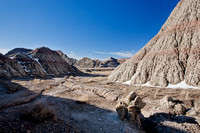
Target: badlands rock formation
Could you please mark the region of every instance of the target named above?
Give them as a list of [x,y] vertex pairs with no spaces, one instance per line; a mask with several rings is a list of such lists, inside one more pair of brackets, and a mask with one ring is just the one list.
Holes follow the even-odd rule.
[[19,63],[14,60],[11,59],[5,56],[0,53],[0,78],[5,78],[16,77],[27,76],[25,71],[24,70],[20,65]]
[[63,51],[57,50],[59,51],[55,51],[62,56],[70,65],[74,65],[78,60],[73,58],[68,57],[67,55],[62,52]]
[[74,65],[75,66],[79,68],[101,68],[112,67],[114,68],[118,66],[123,63],[126,59],[125,58],[121,59],[116,59],[112,57],[109,58],[104,61],[101,61],[97,59],[93,59],[95,60],[85,57],[84,58],[80,60],[75,62]]
[[17,53],[16,55],[12,57],[12,59],[18,62],[29,76],[44,77],[46,76],[46,73],[45,72],[39,63],[39,62],[33,59],[29,56],[22,53]]
[[181,0],[175,8],[166,22],[162,27],[158,34],[152,39],[135,55],[117,68],[113,72],[109,77],[109,81],[117,81],[121,82],[130,81],[131,84],[143,84],[148,82],[152,85],[157,86],[161,86],[165,87],[169,84],[176,84],[184,80],[188,84],[194,86],[200,86],[200,24],[200,0]]
[[12,50],[5,54],[6,56],[11,57],[15,56],[17,54],[26,54],[32,51],[32,49],[20,48],[16,48]]
[[69,65],[69,63],[56,51],[54,51],[50,49],[45,47],[41,47],[34,50],[33,51],[28,53],[28,56],[35,60],[40,64],[44,71],[47,75],[54,75],[56,76],[68,74],[76,74],[81,72],[76,68],[73,66]]
[[89,58],[85,57],[84,58],[76,62],[74,65],[79,68],[99,68],[101,64],[101,61],[97,60],[93,60]]
[[0,54],[0,77],[3,78],[18,77],[29,76],[40,77],[44,77],[48,75],[53,75],[57,76],[66,75],[75,75],[79,73],[81,73],[77,68],[71,65],[69,65],[67,61],[57,52],[45,47],[41,47],[36,49],[32,51],[29,50],[31,49],[17,48],[15,49],[10,51],[6,54],[7,56]]
[[119,66],[120,62],[119,64],[118,60],[112,57],[109,58],[104,61],[103,61],[101,66],[104,67],[115,67]]

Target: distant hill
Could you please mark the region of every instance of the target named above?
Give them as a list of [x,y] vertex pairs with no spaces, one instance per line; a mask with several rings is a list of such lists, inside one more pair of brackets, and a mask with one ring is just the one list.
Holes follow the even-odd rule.
[[110,67],[115,68],[125,61],[126,59],[127,58],[123,58],[122,60],[120,59],[116,59],[112,57],[109,58],[104,61],[101,61],[97,59],[93,59],[95,60],[85,57],[84,58],[75,62],[74,65],[75,66],[79,68],[103,68]]
[[11,57],[19,53],[22,54],[26,54],[32,51],[32,49],[20,48],[16,48],[10,51],[5,54],[6,56]]
[[0,77],[16,77],[29,76],[44,77],[48,75],[54,76],[69,75],[76,75],[82,73],[77,68],[72,65],[69,64],[58,52],[50,49],[46,47],[42,47],[34,50],[27,49],[23,48],[17,48],[10,51],[6,54],[4,54],[8,56],[1,55]]

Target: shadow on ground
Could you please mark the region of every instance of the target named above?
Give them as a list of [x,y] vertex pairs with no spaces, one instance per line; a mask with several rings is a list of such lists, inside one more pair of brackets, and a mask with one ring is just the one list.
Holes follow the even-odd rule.
[[[95,106],[83,101],[78,101],[66,98],[57,97],[49,95],[43,95],[44,90],[37,86],[37,89],[31,90],[20,85],[9,81],[1,81],[0,84],[0,132],[95,132],[99,133],[104,132],[114,132],[118,133],[129,132],[141,132],[141,130],[132,125],[126,121],[121,121],[118,117],[117,113],[110,110],[105,109]],[[196,123],[194,118],[190,118],[185,116],[180,116],[174,117],[164,113],[157,113],[150,117],[142,120],[143,127],[146,132],[157,132],[158,130],[156,129],[159,123],[166,121],[181,123]],[[182,130],[178,129],[168,126],[163,125],[162,129],[166,129],[166,133],[170,128],[170,131],[179,132],[185,132]],[[18,88],[17,90],[10,93],[8,93],[11,88]],[[6,84],[12,84],[10,89]]]

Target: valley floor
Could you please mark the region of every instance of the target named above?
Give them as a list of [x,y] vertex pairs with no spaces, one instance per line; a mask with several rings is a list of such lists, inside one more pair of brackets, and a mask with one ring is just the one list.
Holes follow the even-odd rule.
[[[41,79],[17,79],[10,81],[0,81],[0,132],[13,132],[17,131],[26,132],[93,132],[114,132],[118,133],[127,132],[144,132],[143,130],[126,120],[120,120],[115,110],[115,107],[119,101],[127,96],[132,91],[136,92],[139,96],[143,98],[143,101],[147,103],[145,107],[141,110],[145,118],[149,118],[151,115],[168,114],[169,110],[160,104],[160,100],[166,95],[170,96],[174,99],[183,101],[183,104],[189,109],[193,108],[194,101],[200,99],[200,90],[186,89],[173,89],[144,87],[124,85],[123,84],[107,82],[107,76],[112,71],[95,71],[86,75],[73,77],[71,76],[67,76],[59,78]],[[162,122],[175,128],[179,127],[176,131],[185,131],[198,132],[200,128],[199,129],[200,118],[198,113],[194,114],[189,114],[186,116],[180,116],[173,120],[169,119],[163,119]],[[55,116],[51,119],[38,122],[32,119],[38,119],[31,115],[32,111],[40,104],[41,108],[45,108],[49,115],[43,117],[48,118],[52,112]],[[190,120],[190,122],[182,121],[181,120],[186,117]],[[9,87],[5,87],[6,84],[12,84],[10,91]],[[35,116],[38,117],[37,113],[41,113],[40,108]],[[11,88],[17,88],[14,90]]]

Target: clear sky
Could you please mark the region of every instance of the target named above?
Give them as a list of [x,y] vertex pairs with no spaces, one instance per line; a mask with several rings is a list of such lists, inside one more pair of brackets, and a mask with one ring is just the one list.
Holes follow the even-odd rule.
[[180,0],[0,0],[0,52],[5,53],[5,51],[18,47],[22,47],[34,49],[38,47],[45,46],[55,50],[61,50],[69,56],[77,58],[88,57],[92,58],[105,59],[109,57],[121,58],[131,56],[146,44],[151,38],[157,34],[161,27],[167,19],[171,12]]

